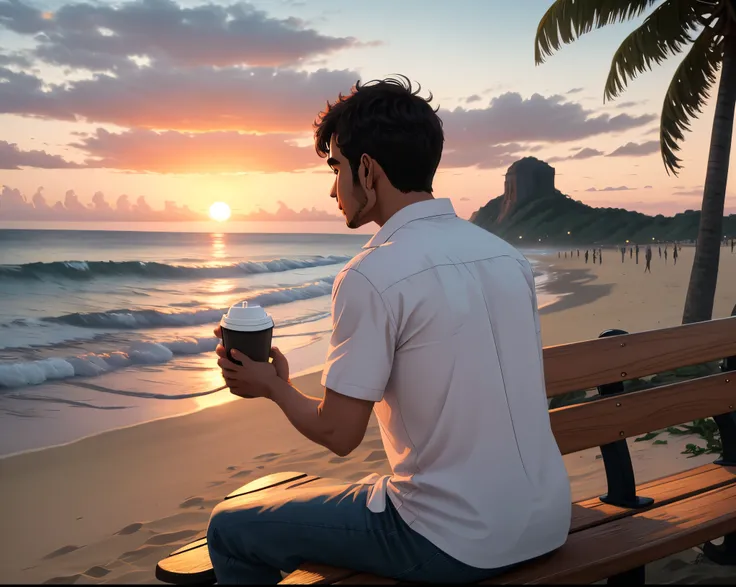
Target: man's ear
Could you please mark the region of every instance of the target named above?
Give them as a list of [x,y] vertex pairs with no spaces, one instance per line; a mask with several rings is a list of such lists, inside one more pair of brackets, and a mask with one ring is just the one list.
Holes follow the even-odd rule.
[[361,211],[361,216],[363,216],[371,211],[375,206],[377,199],[376,189],[377,181],[377,176],[380,171],[380,167],[373,158],[364,153],[361,157],[358,173],[358,180],[366,196],[366,202]]

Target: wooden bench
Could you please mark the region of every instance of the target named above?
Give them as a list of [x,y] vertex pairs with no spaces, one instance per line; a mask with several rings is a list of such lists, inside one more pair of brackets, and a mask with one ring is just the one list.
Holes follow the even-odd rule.
[[[599,339],[544,348],[544,364],[548,398],[597,387],[598,393],[581,403],[549,410],[553,430],[561,453],[568,454],[600,446],[608,484],[608,494],[573,503],[571,530],[566,544],[554,553],[492,580],[488,584],[592,583],[607,578],[609,584],[644,584],[645,564],[702,544],[705,555],[720,564],[736,564],[736,307],[735,317],[633,334],[615,330],[604,332]],[[626,439],[653,431],[712,416],[720,429],[723,451],[720,459],[712,463],[637,486]],[[212,584],[215,580],[204,537],[177,550],[156,566],[157,579],[174,584]],[[283,580],[282,584],[328,584],[397,583],[393,580],[354,571],[306,563]],[[626,391],[622,382],[683,367],[722,360],[721,372],[638,391]],[[227,498],[256,491],[286,490],[320,481],[317,476],[288,472],[261,478],[231,493]],[[723,545],[714,546],[710,541],[726,535]]]

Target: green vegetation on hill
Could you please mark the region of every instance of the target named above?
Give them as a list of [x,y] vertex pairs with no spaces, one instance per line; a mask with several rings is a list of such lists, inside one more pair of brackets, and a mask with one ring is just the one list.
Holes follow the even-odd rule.
[[[515,244],[530,244],[539,242],[558,245],[573,244],[619,244],[628,241],[641,244],[654,241],[687,241],[697,239],[700,211],[687,211],[671,217],[660,215],[652,216],[619,208],[593,208],[555,190],[552,196],[531,199],[514,205],[501,221],[497,220],[501,214],[504,196],[497,197],[473,214],[470,221]],[[736,236],[736,214],[724,217],[723,234],[727,236]]]

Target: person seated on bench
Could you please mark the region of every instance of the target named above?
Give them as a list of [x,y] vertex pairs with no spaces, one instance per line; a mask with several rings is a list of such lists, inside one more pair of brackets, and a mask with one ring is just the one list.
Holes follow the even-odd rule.
[[404,76],[357,85],[325,109],[315,123],[315,147],[335,175],[331,193],[351,229],[373,222],[381,228],[336,277],[332,297],[333,330],[322,379],[324,399],[305,396],[290,383],[288,362],[276,348],[272,352],[273,363],[256,363],[239,354],[242,367],[228,360],[219,345],[220,367],[231,392],[242,397],[265,397],[276,403],[299,433],[342,457],[351,453],[363,440],[371,412],[375,410],[392,475],[333,486],[262,492],[225,501],[214,509],[207,532],[208,549],[218,583],[274,583],[305,562],[320,563],[410,581],[433,582],[473,582],[493,576],[516,564],[551,552],[565,543],[572,518],[569,478],[551,429],[546,400],[539,321],[533,272],[528,261],[505,241],[457,216],[449,199],[433,198],[433,179],[441,157],[444,138],[440,117]]

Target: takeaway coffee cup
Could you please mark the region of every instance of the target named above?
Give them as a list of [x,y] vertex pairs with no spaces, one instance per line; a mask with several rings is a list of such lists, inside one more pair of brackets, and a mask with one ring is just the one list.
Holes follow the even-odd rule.
[[231,350],[236,349],[255,361],[268,362],[269,358],[274,323],[271,317],[260,305],[249,305],[246,300],[233,305],[222,318],[221,324],[223,343],[229,359],[238,365],[242,364],[231,356]]

